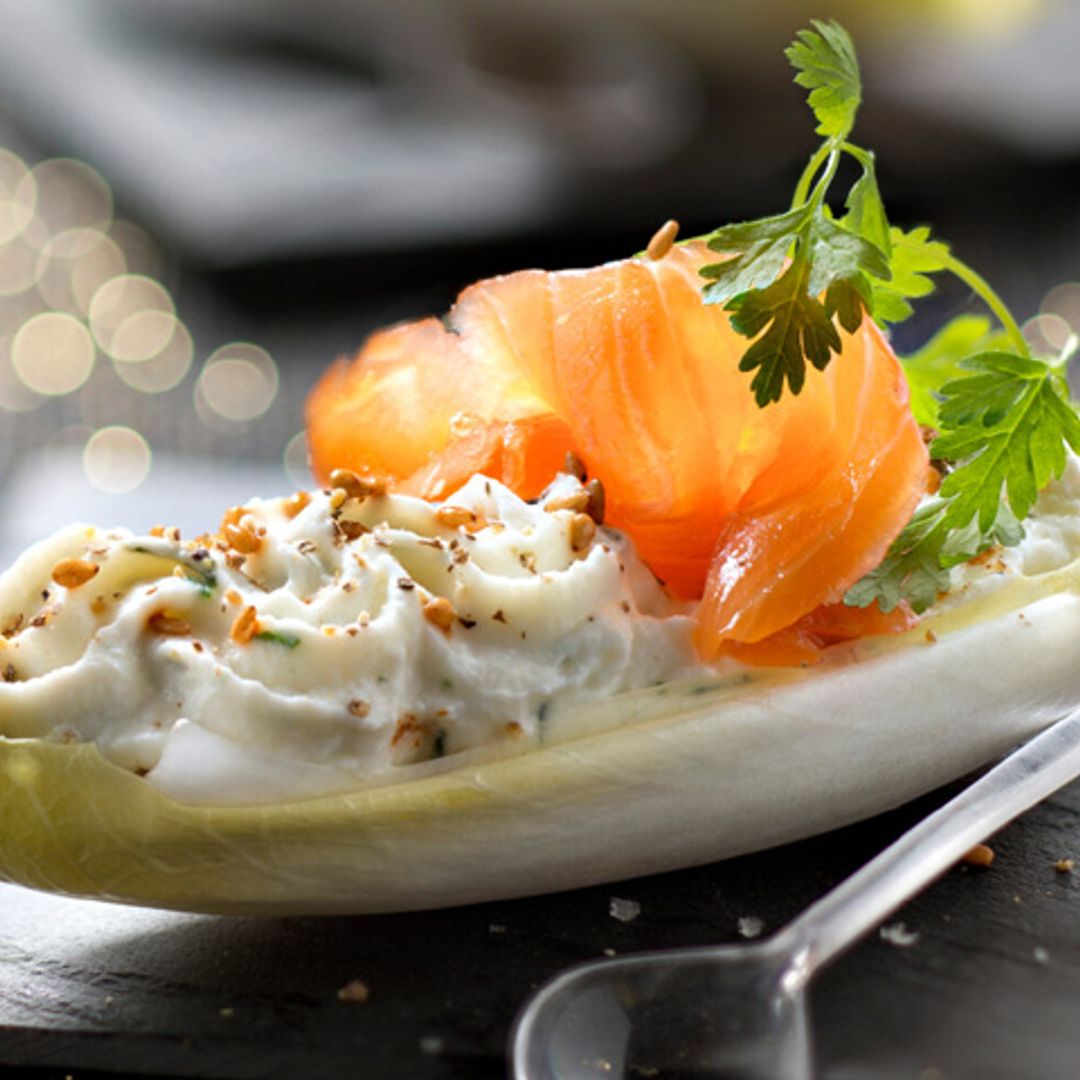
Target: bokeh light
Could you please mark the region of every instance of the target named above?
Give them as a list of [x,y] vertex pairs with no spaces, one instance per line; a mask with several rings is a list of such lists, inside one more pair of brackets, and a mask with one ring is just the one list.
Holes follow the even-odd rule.
[[301,431],[292,437],[286,445],[283,455],[283,463],[286,474],[291,484],[298,489],[307,489],[313,486],[313,480],[310,469],[310,460],[308,440],[305,432]]
[[1061,353],[1073,332],[1068,322],[1059,315],[1047,313],[1035,316],[1025,322],[1022,327],[1023,335],[1034,352],[1038,355],[1055,356]]
[[48,239],[47,231],[37,218],[31,218],[22,230],[0,247],[0,295],[10,296],[25,292],[35,284],[39,271],[40,248]]
[[[95,340],[106,353],[113,356],[116,343],[123,340],[125,326],[130,320],[139,318],[149,311],[165,312],[169,315],[174,315],[174,305],[168,290],[157,281],[144,275],[124,274],[109,280],[97,290],[90,304],[88,318]],[[121,354],[118,359],[130,359]]]
[[157,309],[144,309],[133,314],[121,322],[113,334],[110,351],[114,360],[129,363],[140,363],[160,354],[170,342],[179,324],[177,318],[169,311]]
[[36,215],[45,227],[48,237],[76,228],[99,228],[106,227],[112,216],[112,198],[110,189],[100,174],[86,163],[72,159],[59,158],[42,161],[32,169],[30,175],[36,187],[37,195]]
[[85,326],[73,316],[59,312],[46,312],[31,317],[18,329],[11,346],[11,364],[19,379],[31,390],[41,395],[56,396],[71,393],[85,383],[93,368],[95,357],[94,344]]
[[[191,335],[183,323],[174,319],[171,334],[163,347],[155,354],[146,359],[130,362],[114,359],[113,367],[117,375],[127,386],[139,392],[153,394],[160,393],[173,389],[182,381],[189,371],[193,360],[194,348]],[[161,311],[153,314],[171,318]]]
[[37,285],[38,291],[51,308],[85,316],[96,293],[107,281],[123,274],[127,268],[124,253],[116,243],[103,233],[94,229],[78,228],[64,231],[48,240],[39,256]]
[[0,339],[0,409],[15,413],[28,412],[38,407],[44,402],[45,398],[31,390],[17,374],[11,362],[12,336],[8,335]]
[[231,422],[246,422],[261,416],[273,404],[278,388],[278,373],[276,363],[264,349],[247,342],[236,342],[221,347],[208,358],[200,374],[196,388],[195,401],[200,417],[212,424],[215,417]]
[[140,433],[129,427],[116,425],[102,428],[94,432],[87,441],[83,451],[83,468],[90,485],[103,492],[113,494],[125,494],[138,488],[146,479],[149,474],[152,457],[151,450],[147,442]]
[[0,245],[8,243],[25,229],[33,217],[37,199],[36,185],[25,163],[20,157],[0,147]]
[[127,267],[130,272],[154,278],[160,278],[164,270],[164,263],[160,250],[146,231],[133,223],[120,219],[114,219],[108,226],[106,238],[116,244],[126,257]]
[[1044,298],[1040,308],[1041,314],[1055,315],[1065,320],[1074,331],[1080,332],[1080,282],[1064,282],[1051,289]]

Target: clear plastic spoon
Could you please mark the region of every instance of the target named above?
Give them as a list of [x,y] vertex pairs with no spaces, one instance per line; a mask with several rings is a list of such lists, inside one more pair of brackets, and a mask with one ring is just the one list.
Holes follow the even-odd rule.
[[752,945],[678,949],[588,963],[567,970],[540,988],[519,1015],[511,1041],[514,1080],[810,1080],[813,1070],[805,991],[812,975],[957,861],[978,842],[1080,774],[1080,713],[1078,709],[1018,749],[906,834],[772,938]]

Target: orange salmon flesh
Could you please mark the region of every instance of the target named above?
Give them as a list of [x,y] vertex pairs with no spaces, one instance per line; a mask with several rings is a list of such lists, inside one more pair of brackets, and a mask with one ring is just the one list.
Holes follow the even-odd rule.
[[313,471],[322,483],[338,467],[385,480],[396,490],[434,499],[445,497],[477,471],[498,479],[527,499],[539,495],[571,449],[605,485],[609,522],[629,534],[644,560],[676,596],[699,600],[695,641],[703,658],[730,655],[758,664],[813,663],[828,645],[873,633],[897,632],[912,624],[911,612],[854,611],[840,603],[847,589],[879,563],[926,489],[928,462],[900,364],[879,329],[867,318],[853,335],[841,331],[842,350],[823,373],[811,372],[800,394],[759,409],[737,364],[747,345],[719,306],[702,303],[699,268],[716,257],[699,243],[673,248],[662,259],[633,258],[588,269],[557,272],[527,270],[478,282],[463,291],[444,320],[427,318],[373,334],[353,359],[341,359],[324,374],[309,398],[306,416]]

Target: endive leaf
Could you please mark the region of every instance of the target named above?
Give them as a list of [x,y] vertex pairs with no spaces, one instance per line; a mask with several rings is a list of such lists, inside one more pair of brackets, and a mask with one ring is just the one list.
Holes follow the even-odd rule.
[[563,889],[705,862],[798,838],[887,809],[968,771],[1051,722],[1080,700],[1080,672],[1073,655],[1080,636],[1080,563],[1051,573],[1015,580],[977,602],[957,606],[897,638],[863,640],[853,661],[843,657],[811,672],[674,686],[623,696],[590,716],[553,717],[549,745],[504,760],[461,760],[444,771],[407,782],[274,808],[182,807],[145,781],[106,762],[92,746],[0,739],[0,877],[36,888],[155,906],[211,912],[354,912],[422,909]]

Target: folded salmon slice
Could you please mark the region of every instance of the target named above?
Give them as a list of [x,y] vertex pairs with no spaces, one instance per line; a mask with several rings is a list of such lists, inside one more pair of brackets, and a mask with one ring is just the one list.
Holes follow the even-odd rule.
[[[394,328],[372,338],[352,362],[339,362],[315,388],[307,413],[316,475],[342,465],[384,476],[406,490],[437,498],[475,471],[488,471],[530,498],[571,447],[605,486],[611,523],[629,532],[645,560],[678,596],[702,599],[696,643],[704,656],[716,656],[727,644],[763,642],[824,605],[838,603],[846,589],[877,563],[910,516],[925,487],[927,453],[909,408],[903,372],[880,331],[869,321],[843,340],[843,350],[823,373],[811,372],[801,393],[760,410],[737,363],[748,344],[732,330],[722,309],[701,302],[699,267],[716,256],[691,243],[658,260],[630,259],[583,271],[524,271],[479,282],[463,292],[443,323],[430,319]],[[898,627],[869,620],[867,632]]]

